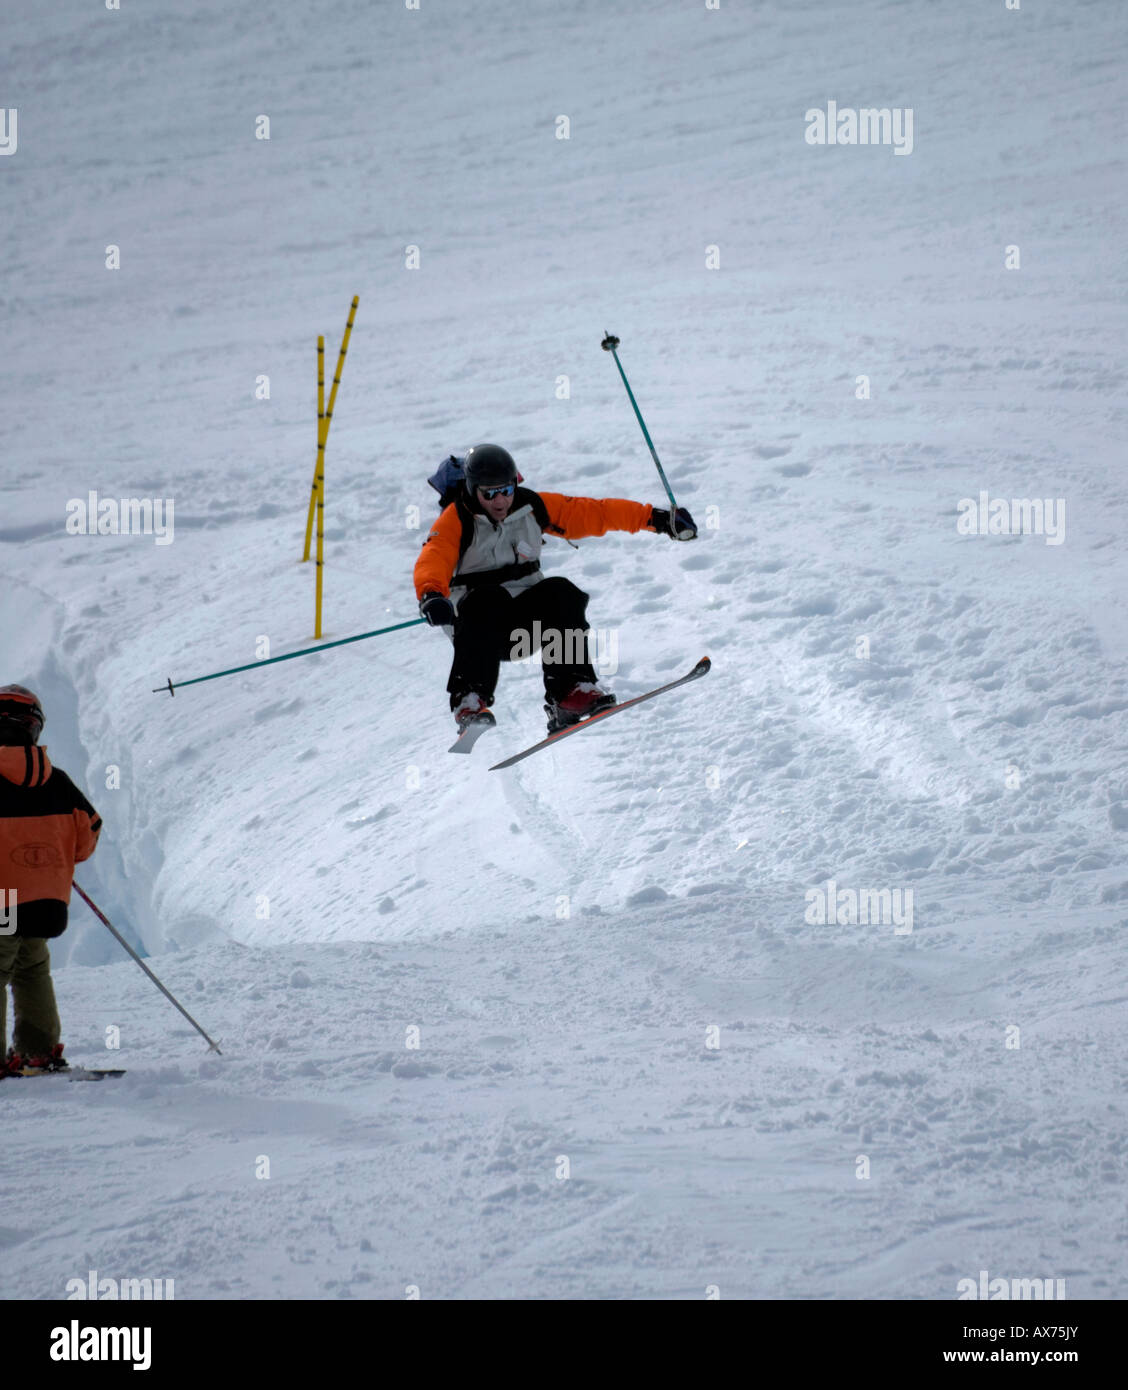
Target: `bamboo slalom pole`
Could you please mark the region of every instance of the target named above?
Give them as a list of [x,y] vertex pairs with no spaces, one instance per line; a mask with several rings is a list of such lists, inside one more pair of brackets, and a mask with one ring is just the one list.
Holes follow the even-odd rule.
[[320,432],[318,444],[318,461],[315,473],[307,517],[306,545],[302,560],[309,560],[309,543],[319,483],[319,476],[323,471],[323,460],[336,399],[355,316],[360,297],[354,295],[343,336],[335,374],[323,425]]
[[324,562],[324,451],[322,448],[322,465],[318,483],[316,507],[317,511],[316,574],[315,589],[315,640],[320,640],[322,636],[322,605]]
[[323,468],[325,403],[324,394],[324,336],[319,334],[317,342],[318,366],[318,402],[317,447],[315,461],[315,469],[307,518],[307,524],[302,561],[307,562],[310,556],[311,539],[315,500]]
[[359,301],[359,297],[354,295],[341,344],[337,366],[329,398],[325,422],[324,432],[326,443],[331,424],[336,397],[341,378],[355,316]]

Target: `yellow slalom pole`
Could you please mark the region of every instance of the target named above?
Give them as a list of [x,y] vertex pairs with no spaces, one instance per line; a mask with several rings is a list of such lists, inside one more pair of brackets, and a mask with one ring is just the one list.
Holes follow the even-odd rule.
[[326,413],[324,428],[324,443],[327,443],[337,392],[339,386],[359,298],[354,295],[340,349],[338,361]]
[[325,402],[324,397],[324,337],[320,334],[317,341],[318,367],[318,404],[317,447],[315,469],[307,518],[307,524],[302,562],[308,562],[310,555],[311,539],[315,505],[321,476],[323,471]]
[[318,483],[316,507],[317,511],[316,583],[315,610],[315,639],[320,639],[322,635],[322,591],[324,560],[323,548],[324,534],[324,472],[322,468]]
[[[311,511],[315,504],[317,511],[317,547],[316,570],[315,626],[315,639],[321,638],[322,588],[324,560],[323,549],[324,477],[324,457],[336,399],[355,316],[360,298],[354,294],[342,340],[332,387],[319,436],[318,465],[311,502]],[[310,522],[307,517],[307,535]]]
[[314,638],[321,638],[321,590],[322,572],[325,568],[325,447],[329,441],[329,429],[333,422],[333,411],[341,375],[345,369],[345,355],[349,350],[349,340],[361,295],[353,295],[345,328],[345,335],[340,341],[340,350],[333,375],[333,388],[322,420],[320,407],[325,390],[324,371],[324,339],[318,337],[318,415],[317,470],[314,474],[314,484],[310,499],[310,511],[306,519],[306,560],[310,554],[310,524],[313,519],[313,509],[317,506],[317,594],[314,607]]

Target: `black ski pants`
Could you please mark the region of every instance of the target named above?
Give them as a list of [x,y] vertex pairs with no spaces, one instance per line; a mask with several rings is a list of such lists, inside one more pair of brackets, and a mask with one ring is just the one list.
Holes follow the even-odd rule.
[[493,702],[501,661],[520,659],[541,648],[546,698],[553,700],[561,698],[578,682],[596,682],[596,673],[588,660],[586,607],[589,597],[568,579],[557,576],[545,578],[514,595],[497,584],[470,590],[460,603],[454,628],[454,657],[447,687],[452,710],[456,708],[460,696],[476,692],[486,704]]

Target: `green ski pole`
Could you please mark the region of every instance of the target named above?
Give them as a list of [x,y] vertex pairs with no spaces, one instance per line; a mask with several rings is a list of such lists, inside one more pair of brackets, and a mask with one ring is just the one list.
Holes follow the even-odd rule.
[[677,504],[663,468],[616,351],[621,339],[606,332],[600,346],[612,354],[637,419],[671,505],[671,525],[676,539],[682,539],[677,534],[675,521],[677,510]]
[[347,638],[323,643],[317,646],[227,669],[174,684],[169,677],[166,685],[153,689],[153,693],[162,693],[167,690],[170,696],[174,696],[175,689],[225,676],[292,659],[342,645],[363,640],[424,623],[425,619],[419,618],[376,630],[363,633]]

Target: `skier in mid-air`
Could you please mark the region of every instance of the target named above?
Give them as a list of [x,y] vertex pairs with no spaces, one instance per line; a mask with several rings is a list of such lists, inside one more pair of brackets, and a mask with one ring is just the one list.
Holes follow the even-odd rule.
[[647,530],[681,540],[696,539],[697,529],[688,511],[680,506],[674,513],[631,500],[575,497],[525,488],[512,456],[501,446],[480,443],[462,461],[462,482],[434,523],[413,569],[420,613],[430,625],[443,628],[453,640],[454,654],[447,690],[459,730],[493,704],[500,662],[541,648],[549,735],[616,703],[616,696],[600,687],[587,654],[587,594],[563,576],[544,577],[539,568],[545,532],[570,540],[599,536],[615,530],[633,532]]
[[11,986],[14,1007],[13,1042],[2,1070],[12,1073],[66,1069],[47,941],[65,931],[75,863],[86,860],[95,850],[102,823],[94,808],[62,770],[52,766],[38,740],[45,722],[42,708],[36,694],[17,684],[0,688],[0,887],[4,890],[5,920],[0,928],[0,1051],[4,1043],[7,987]]

